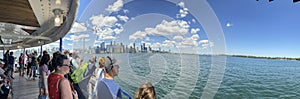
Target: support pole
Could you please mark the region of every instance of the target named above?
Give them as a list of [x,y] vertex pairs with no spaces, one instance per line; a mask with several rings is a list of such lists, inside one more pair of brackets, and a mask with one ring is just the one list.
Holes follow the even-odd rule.
[[59,51],[62,52],[62,38],[60,38],[60,40]]
[[40,47],[40,54],[41,56],[43,51],[42,48],[42,44]]

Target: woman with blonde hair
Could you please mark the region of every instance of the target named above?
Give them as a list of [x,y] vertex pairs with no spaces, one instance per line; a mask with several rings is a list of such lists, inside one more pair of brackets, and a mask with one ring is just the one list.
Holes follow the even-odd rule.
[[105,57],[100,57],[99,60],[98,66],[99,65],[97,69],[97,73],[96,76],[97,80],[102,80],[100,79],[104,78],[104,66],[105,62],[104,64],[105,60]]
[[96,97],[97,91],[97,86],[98,82],[99,82],[104,78],[104,74],[105,70],[104,72],[105,57],[100,57],[99,60],[98,65],[99,65],[96,71],[95,78],[96,82],[95,85],[92,90],[93,91],[92,94],[92,98],[94,99],[95,95]]
[[156,99],[156,95],[154,86],[149,82],[146,82],[142,84],[140,88],[137,89],[136,93],[134,98],[137,99]]

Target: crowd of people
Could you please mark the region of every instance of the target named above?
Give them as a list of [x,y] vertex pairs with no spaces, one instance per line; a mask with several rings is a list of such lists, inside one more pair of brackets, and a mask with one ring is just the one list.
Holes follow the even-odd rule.
[[[39,79],[38,84],[39,90],[39,94],[38,99],[85,99],[89,98],[96,99],[121,99],[125,97],[129,99],[156,99],[156,95],[154,87],[150,82],[145,82],[137,89],[136,93],[133,98],[114,81],[114,77],[118,76],[119,72],[119,64],[116,64],[118,60],[110,56],[102,57],[101,56],[98,60],[95,56],[91,56],[87,62],[83,63],[84,59],[79,57],[76,52],[69,52],[67,49],[63,52],[55,52],[51,57],[47,51],[43,51],[41,55],[38,56],[38,54],[35,50],[33,53],[24,52],[26,53],[21,53],[17,61],[19,65],[18,72],[19,70],[19,76],[23,77],[29,80],[36,80],[37,76]],[[4,58],[0,60],[0,99],[11,99],[11,82],[14,78],[14,65],[17,59],[13,56],[13,52],[8,51],[4,54]],[[93,76],[95,76],[96,81],[95,86],[91,89],[87,86]],[[94,90],[91,94],[88,90]]]

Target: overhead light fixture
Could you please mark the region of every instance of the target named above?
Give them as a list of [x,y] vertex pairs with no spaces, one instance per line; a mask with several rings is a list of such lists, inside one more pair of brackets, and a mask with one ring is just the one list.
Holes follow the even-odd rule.
[[18,44],[17,48],[20,49],[23,47],[19,45]]
[[55,23],[60,23],[60,17],[59,16],[55,16],[55,21],[54,19]]
[[4,44],[11,44],[12,40],[13,39],[7,38],[2,38]]
[[63,23],[63,19],[62,10],[58,8],[54,9],[53,8],[54,18],[55,16],[54,21],[54,26],[59,26]]
[[55,4],[57,5],[61,5],[61,0],[56,0]]

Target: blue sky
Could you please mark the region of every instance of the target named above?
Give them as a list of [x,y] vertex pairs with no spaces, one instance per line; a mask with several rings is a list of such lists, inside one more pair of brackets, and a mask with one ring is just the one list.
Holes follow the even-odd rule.
[[[143,43],[157,48],[160,47],[166,50],[194,53],[211,53],[212,49],[218,46],[217,42],[207,36],[208,32],[204,29],[195,15],[191,10],[202,8],[198,6],[189,6],[189,1],[182,1],[178,0],[174,3],[162,0],[136,0],[128,2],[121,0],[80,0],[80,4],[77,19],[77,25],[74,24],[73,29],[64,39],[64,46],[71,49],[73,45],[82,45],[82,38],[86,38],[85,46],[93,46],[95,41],[95,40],[108,42],[112,41],[121,42],[130,45],[134,42],[138,44]],[[265,0],[255,1],[257,0],[206,0],[216,15],[224,34],[224,43],[226,47],[226,54],[233,54],[267,56],[294,57],[300,57],[299,45],[300,39],[298,39],[300,30],[298,27],[300,23],[300,12],[299,14],[300,4],[296,3],[292,3],[292,0],[276,0],[272,2]]]

